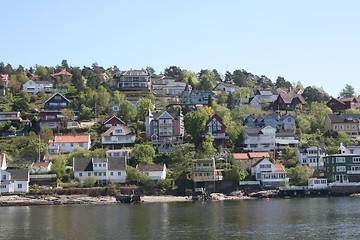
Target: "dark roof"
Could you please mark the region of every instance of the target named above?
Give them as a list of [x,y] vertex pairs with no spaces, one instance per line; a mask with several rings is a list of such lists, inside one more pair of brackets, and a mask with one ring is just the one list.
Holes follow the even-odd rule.
[[60,93],[58,92],[56,93],[45,101],[45,103],[46,103],[57,95],[59,95],[65,100],[70,103],[70,100],[68,99]]
[[291,93],[281,93],[279,94],[279,98],[281,97],[283,99],[284,103],[289,104],[293,104],[293,101],[297,99],[298,99],[299,103],[304,104],[306,104],[306,102],[303,97],[303,96],[299,94],[295,94],[290,92]]
[[126,170],[126,157],[122,157],[112,158],[108,157],[110,158],[73,158],[73,167],[74,171],[93,171],[93,162],[108,162],[108,170]]
[[245,128],[244,127],[243,132],[250,136],[255,136],[260,134],[261,128]]
[[150,164],[146,165],[138,165],[136,166],[137,170],[142,171],[140,172],[147,171],[145,172],[152,171],[163,171],[164,167],[164,164]]
[[111,133],[117,128],[122,128],[124,131],[124,135],[117,135],[115,136],[124,137],[130,135],[134,135],[134,134],[127,126],[123,125],[119,126],[113,126],[108,129],[108,130],[101,134],[101,136],[110,136],[114,135]]
[[29,179],[29,174],[28,169],[7,169],[6,171],[10,173],[11,173],[11,178],[12,182],[13,180],[20,181],[28,181]]
[[283,131],[285,132],[280,132],[276,133],[276,137],[294,137],[295,136],[294,132],[288,131]]
[[[360,114],[327,114],[327,115],[332,123],[336,123],[353,122],[359,122],[360,116]],[[350,120],[351,119],[353,120]]]

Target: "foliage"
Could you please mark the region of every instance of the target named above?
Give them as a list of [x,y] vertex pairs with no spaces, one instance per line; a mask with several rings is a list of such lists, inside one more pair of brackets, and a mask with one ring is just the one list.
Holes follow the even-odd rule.
[[214,138],[212,134],[211,133],[207,133],[205,136],[205,140],[201,142],[200,148],[198,150],[195,156],[195,158],[204,159],[211,158],[213,157],[216,150],[213,146]]
[[309,86],[305,88],[302,95],[307,103],[318,102],[325,102],[329,101],[330,97],[329,96],[323,89],[313,86]]
[[53,159],[51,167],[51,171],[56,174],[58,179],[62,179],[62,178],[66,173],[66,161],[67,163],[66,155],[61,155]]
[[294,167],[287,169],[287,175],[290,179],[292,184],[297,185],[307,185],[307,183],[308,179],[312,177],[314,173],[314,168],[308,167],[310,166],[304,165],[299,164]]
[[146,144],[135,144],[134,148],[132,149],[131,156],[131,160],[133,164],[153,164],[153,159],[155,156],[155,150],[152,145]]
[[126,100],[123,100],[125,101],[120,102],[119,109],[119,113],[118,111],[117,116],[123,120],[126,123],[133,122],[131,121],[135,120],[137,114],[136,107],[130,102]]
[[95,186],[96,181],[96,177],[94,176],[89,176],[85,178],[83,182],[84,186],[87,187],[91,187]]
[[204,128],[207,120],[208,120],[208,114],[205,109],[201,108],[196,111],[192,111],[186,115],[185,114],[184,121],[184,125],[186,132],[188,132],[192,137],[195,143],[195,145],[198,145],[201,138],[204,132]]
[[154,106],[151,100],[150,99],[142,98],[138,100],[137,107],[137,119],[140,120],[144,120],[149,110],[154,110]]
[[248,174],[246,170],[245,171],[243,167],[240,163],[236,163],[232,165],[230,169],[225,169],[224,172],[224,179],[227,180],[232,181],[235,183],[233,184],[238,184],[240,180],[241,181],[245,179],[245,178]]
[[342,98],[347,98],[354,97],[355,95],[355,91],[354,87],[353,87],[350,85],[346,84],[344,88],[340,91],[339,96]]
[[127,166],[126,173],[126,180],[129,181],[135,181],[139,183],[141,185],[146,185],[150,180],[150,178],[145,174],[139,171],[135,168],[130,166]]

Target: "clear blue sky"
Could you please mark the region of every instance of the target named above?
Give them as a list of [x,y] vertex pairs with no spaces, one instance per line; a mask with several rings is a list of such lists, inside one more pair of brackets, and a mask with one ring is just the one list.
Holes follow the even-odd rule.
[[301,81],[305,87],[311,85],[322,87],[333,96],[337,96],[346,83],[352,85],[358,94],[360,46],[360,0],[255,0],[249,1],[237,0],[231,1],[193,0],[171,1],[116,1],[104,0],[100,1],[62,0],[10,1],[0,0],[1,18],[0,60],[15,67],[20,64],[26,67],[37,65],[56,66],[65,58],[71,66],[90,66],[94,61],[105,68],[116,65],[122,70],[144,68],[151,65],[158,73],[172,65],[195,72],[205,69],[216,69],[224,74],[226,70],[244,69],[257,75],[266,75],[274,81],[278,75],[291,82]]

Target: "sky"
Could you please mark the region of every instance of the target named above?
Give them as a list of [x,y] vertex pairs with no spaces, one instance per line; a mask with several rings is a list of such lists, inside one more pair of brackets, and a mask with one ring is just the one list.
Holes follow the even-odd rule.
[[60,65],[65,58],[71,66],[90,66],[95,62],[106,68],[116,65],[120,70],[139,69],[151,66],[159,73],[169,66],[175,66],[195,72],[205,69],[216,69],[221,73],[242,69],[260,76],[265,75],[274,81],[280,76],[293,83],[300,81],[304,87],[311,86],[323,87],[326,92],[335,97],[348,84],[354,87],[358,95],[360,91],[358,69],[360,69],[360,1],[356,0],[254,0],[250,1],[238,0],[186,0],[142,1],[104,0],[100,1],[86,0],[37,0],[33,1],[23,0],[14,1],[0,0],[1,18],[0,61],[16,67],[21,64],[27,68],[36,65],[53,66]]

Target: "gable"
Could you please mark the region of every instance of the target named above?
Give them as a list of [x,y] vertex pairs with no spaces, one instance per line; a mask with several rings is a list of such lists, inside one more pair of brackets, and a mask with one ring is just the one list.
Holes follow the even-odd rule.
[[160,119],[175,119],[166,111],[165,111],[157,118]]
[[119,123],[123,125],[125,125],[125,121],[124,123],[121,119],[114,115],[114,116],[111,117],[103,123],[104,125],[107,124],[115,124]]
[[[70,100],[69,100],[60,93],[58,92],[56,93],[51,97],[45,101],[45,104],[50,101],[56,100],[58,102],[60,100],[63,102],[67,102],[70,103]],[[57,99],[58,97],[59,99]]]

